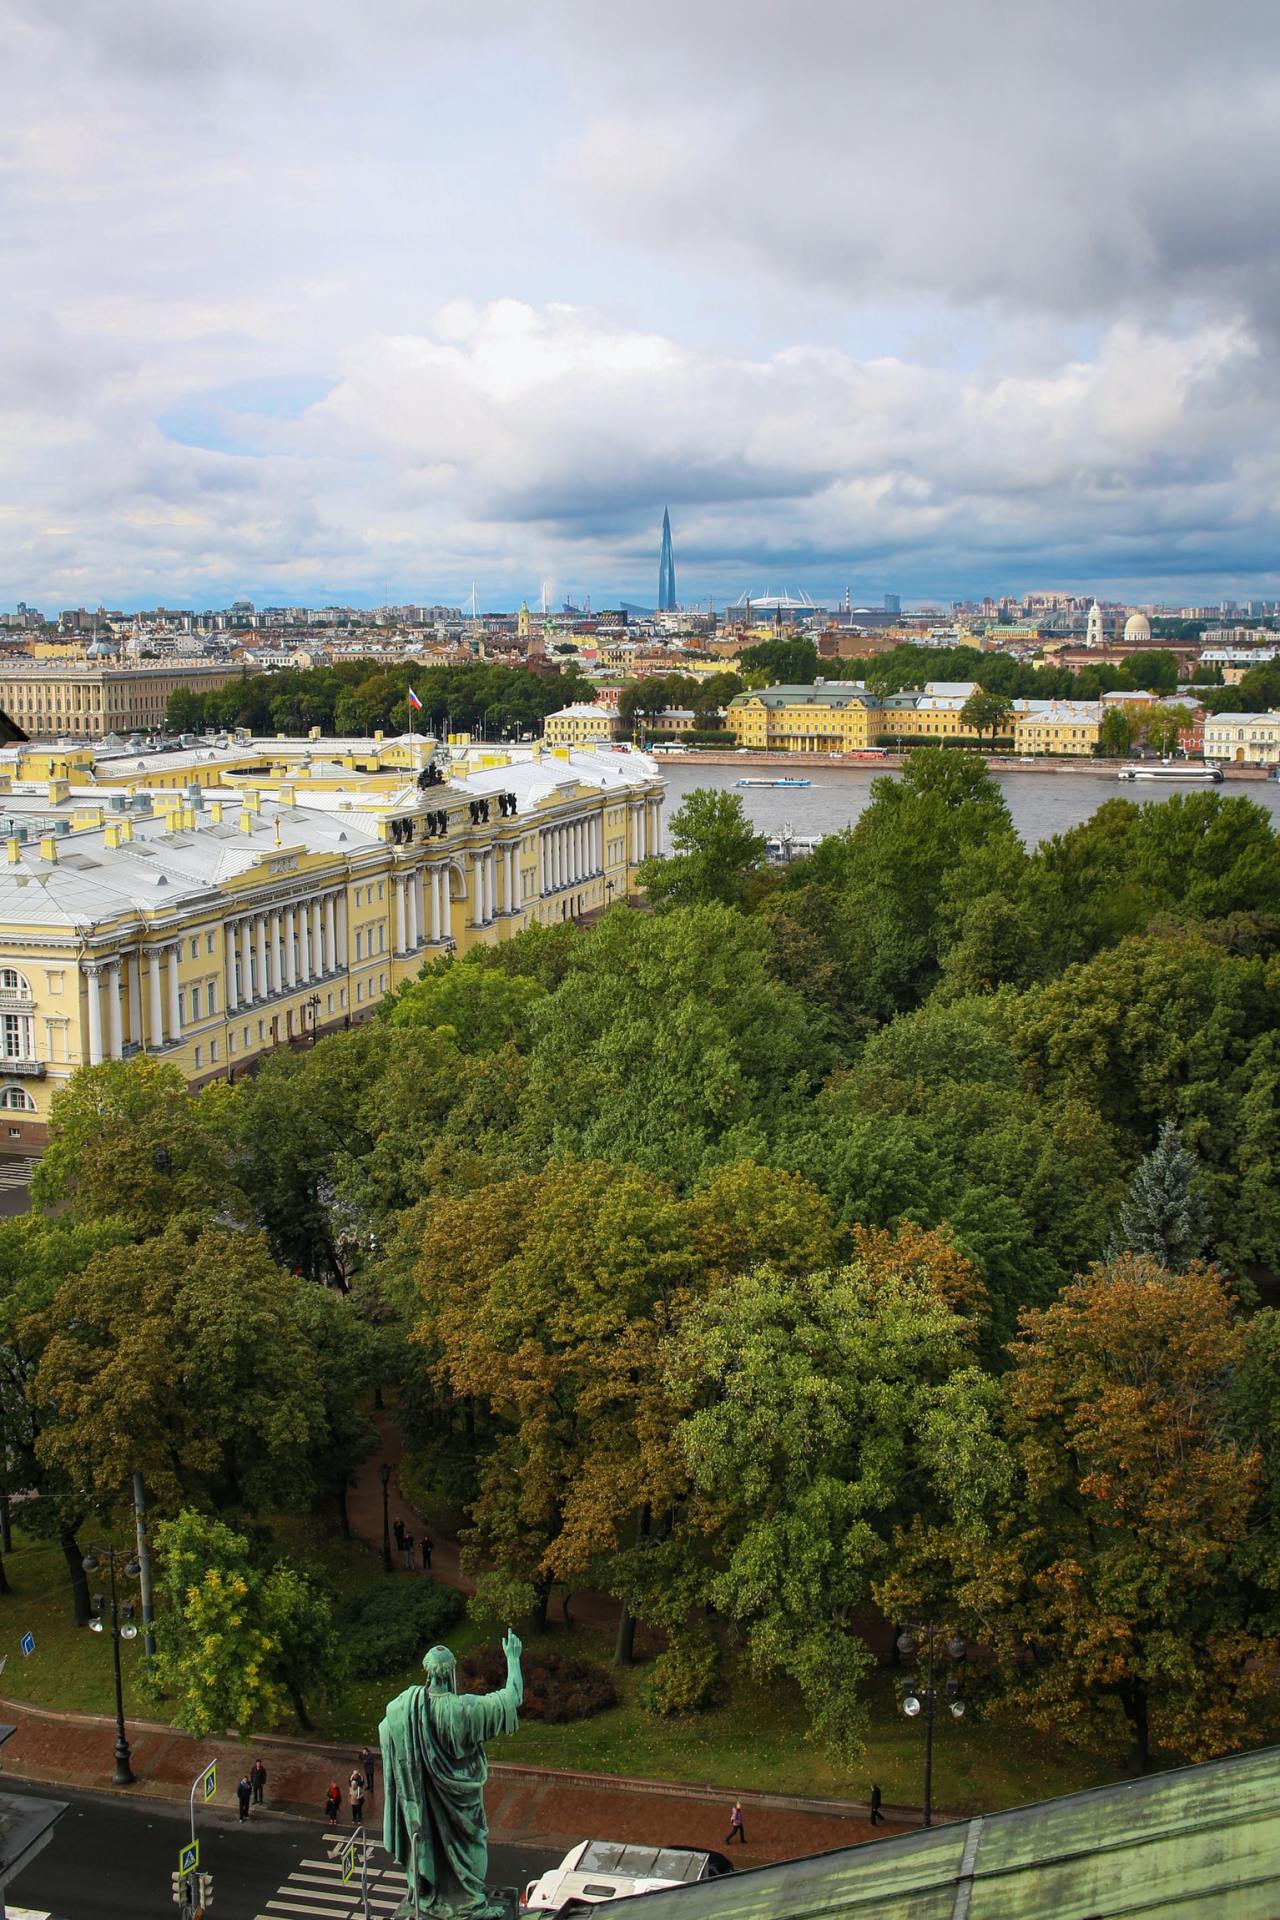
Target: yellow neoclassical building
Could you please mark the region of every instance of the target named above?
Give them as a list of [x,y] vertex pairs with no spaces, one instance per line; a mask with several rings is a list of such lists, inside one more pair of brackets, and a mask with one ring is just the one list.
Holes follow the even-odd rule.
[[850,682],[818,681],[813,686],[778,685],[733,696],[726,711],[726,724],[739,746],[749,748],[836,752],[861,750],[874,742],[877,699],[865,689]]
[[634,892],[636,865],[661,847],[663,782],[652,762],[638,753],[467,754],[431,785],[427,768],[356,775],[314,750],[283,776],[258,773],[239,787],[133,790],[0,793],[8,834],[0,874],[0,1148],[23,1152],[43,1145],[50,1098],[78,1066],[147,1051],[176,1063],[192,1085],[242,1070],[275,1046],[369,1017],[383,996],[439,955],[498,941],[535,922],[575,918]]
[[185,688],[200,694],[215,690],[244,675],[244,666],[230,663],[170,662],[154,665],[123,666],[101,664],[88,657],[83,660],[9,660],[0,667],[0,707],[30,736],[102,740],[113,734],[127,735],[163,729],[170,695]]

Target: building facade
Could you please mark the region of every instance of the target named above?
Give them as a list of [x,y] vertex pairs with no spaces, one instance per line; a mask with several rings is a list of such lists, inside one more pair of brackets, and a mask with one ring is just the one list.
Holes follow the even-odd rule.
[[537,756],[470,755],[441,782],[423,785],[394,771],[361,779],[322,761],[236,788],[107,792],[94,825],[73,824],[89,805],[83,793],[68,795],[36,838],[10,833],[0,871],[0,1145],[10,1152],[39,1150],[45,1139],[49,1102],[78,1066],[148,1052],[175,1063],[192,1086],[245,1070],[273,1048],[369,1018],[383,997],[438,956],[497,942],[532,924],[580,917],[633,894],[638,863],[662,848],[663,782],[652,762],[637,753],[573,754],[567,749]]
[[213,690],[244,674],[242,666],[197,663],[131,667],[100,666],[88,662],[6,661],[0,671],[0,707],[32,738],[101,740],[114,733],[126,735],[163,729],[169,696],[184,688],[200,694]]
[[1204,753],[1206,758],[1228,764],[1280,766],[1280,712],[1271,711],[1266,713],[1229,712],[1206,716],[1204,723]]

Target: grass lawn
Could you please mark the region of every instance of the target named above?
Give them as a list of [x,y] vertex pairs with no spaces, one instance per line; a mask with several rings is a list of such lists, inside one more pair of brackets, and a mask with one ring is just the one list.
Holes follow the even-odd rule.
[[[874,1778],[889,1803],[919,1804],[924,1733],[898,1710],[888,1674],[875,1678],[872,1733],[863,1760],[843,1770],[804,1737],[804,1719],[785,1685],[773,1689],[740,1677],[730,1703],[707,1713],[663,1721],[645,1711],[637,1698],[646,1669],[642,1666],[618,1674],[619,1706],[586,1720],[555,1726],[526,1721],[515,1735],[491,1743],[493,1760],[652,1777],[693,1784],[864,1799]],[[106,1713],[114,1711],[109,1637],[77,1629],[71,1624],[65,1565],[60,1549],[19,1537],[5,1563],[14,1594],[0,1597],[0,1653],[7,1655],[0,1693],[30,1703]],[[972,1710],[960,1723],[945,1715],[935,1734],[934,1797],[939,1808],[982,1811],[1046,1798],[1114,1777],[1114,1768],[1017,1725],[978,1717]],[[282,1553],[319,1565],[340,1596],[382,1581],[381,1556],[358,1542],[345,1542],[292,1519],[275,1529]],[[415,1666],[394,1679],[350,1682],[331,1712],[315,1715],[321,1736],[359,1742],[374,1736],[387,1699],[422,1676]],[[528,1650],[569,1650],[605,1661],[612,1651],[611,1637],[580,1627],[527,1640]],[[141,1700],[133,1681],[143,1649],[141,1638],[121,1646],[127,1713],[163,1719],[163,1710]],[[464,1620],[448,1636],[456,1652],[497,1637]],[[24,1660],[19,1637],[29,1629],[36,1635],[36,1654]]]

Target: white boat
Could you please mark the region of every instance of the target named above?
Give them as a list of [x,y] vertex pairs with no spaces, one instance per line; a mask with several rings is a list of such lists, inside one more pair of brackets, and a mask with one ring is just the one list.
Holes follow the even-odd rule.
[[741,778],[735,784],[740,788],[807,788],[812,784],[808,778],[794,777],[780,777],[778,778]]
[[1145,780],[1150,781],[1201,784],[1221,784],[1224,777],[1222,768],[1214,763],[1206,762],[1202,764],[1190,763],[1137,762],[1124,764],[1118,771],[1118,779],[1125,781]]

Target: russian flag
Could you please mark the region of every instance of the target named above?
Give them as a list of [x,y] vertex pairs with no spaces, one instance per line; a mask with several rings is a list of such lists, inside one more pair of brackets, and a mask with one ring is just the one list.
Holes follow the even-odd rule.
[[416,711],[422,711],[422,703],[411,686],[407,693],[407,703],[410,709]]

